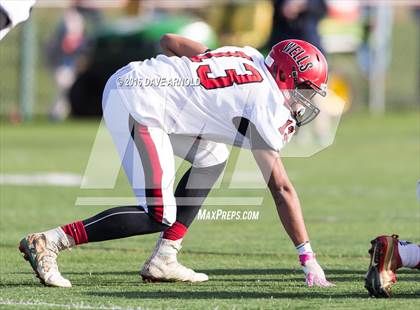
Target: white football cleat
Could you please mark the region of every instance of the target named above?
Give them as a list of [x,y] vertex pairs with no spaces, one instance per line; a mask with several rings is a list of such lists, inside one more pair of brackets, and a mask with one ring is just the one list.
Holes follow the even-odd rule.
[[152,255],[145,263],[140,273],[140,274],[144,282],[174,282],[178,281],[185,282],[203,282],[208,281],[208,276],[203,273],[198,273],[191,269],[184,266],[177,261],[177,254],[181,248],[182,239],[174,241],[172,240],[160,238]]
[[53,242],[49,242],[44,234],[40,233],[38,234],[31,234],[24,238],[20,242],[19,249],[24,255],[25,260],[29,261],[32,268],[35,272],[41,283],[48,286],[63,287],[71,287],[71,282],[63,277],[59,272],[56,260],[59,249]]

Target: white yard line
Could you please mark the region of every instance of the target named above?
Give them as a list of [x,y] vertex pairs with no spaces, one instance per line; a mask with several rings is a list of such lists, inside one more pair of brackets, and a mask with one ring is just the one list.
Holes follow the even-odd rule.
[[80,187],[82,176],[78,174],[62,172],[54,172],[50,173],[45,173],[23,174],[0,174],[0,185],[32,186],[50,186],[73,187]]
[[6,305],[34,307],[47,307],[67,309],[90,309],[113,310],[143,310],[146,308],[136,307],[134,308],[132,307],[125,308],[118,306],[91,305],[81,302],[79,303],[70,303],[66,304],[50,303],[34,300],[28,301],[22,300],[18,300],[6,299],[0,298],[0,305]]

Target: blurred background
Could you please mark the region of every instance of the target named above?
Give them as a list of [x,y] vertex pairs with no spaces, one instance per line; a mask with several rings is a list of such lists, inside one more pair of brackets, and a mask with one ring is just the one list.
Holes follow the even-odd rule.
[[207,44],[211,48],[225,45],[250,46],[256,47],[266,54],[272,45],[285,38],[300,38],[315,44],[326,53],[330,66],[329,86],[346,102],[345,111],[367,111],[379,115],[387,111],[414,110],[419,104],[419,4],[415,1],[400,1],[278,0],[186,0],[182,1],[162,0],[119,0],[111,1],[89,0],[64,0],[56,1],[40,0],[35,4],[29,20],[17,26],[0,43],[0,116],[3,121],[17,123],[35,118],[47,118],[54,121],[73,117],[100,116],[100,99],[104,83],[115,70],[131,61],[152,57],[159,52],[158,40],[161,35],[167,32],[178,33]]

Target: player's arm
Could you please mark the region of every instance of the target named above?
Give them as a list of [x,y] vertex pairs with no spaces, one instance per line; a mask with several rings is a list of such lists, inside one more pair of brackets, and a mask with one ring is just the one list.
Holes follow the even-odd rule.
[[267,183],[273,197],[281,221],[286,231],[296,247],[303,270],[306,276],[306,283],[310,286],[314,285],[327,287],[333,285],[327,281],[324,272],[317,262],[310,246],[309,240],[304,221],[298,196],[293,186],[288,177],[285,169],[277,152],[267,149],[253,149],[253,155]]
[[274,151],[266,149],[257,149],[253,151],[254,157],[268,185],[270,191],[275,202],[280,219],[286,231],[296,247],[297,246],[309,240],[305,226],[298,196],[293,186],[288,177],[278,153]]
[[209,48],[203,44],[189,39],[185,37],[179,35],[173,34],[166,34],[161,37],[160,41],[160,45],[164,54],[167,56],[176,56],[180,57],[182,56],[191,57],[205,52],[209,50]]

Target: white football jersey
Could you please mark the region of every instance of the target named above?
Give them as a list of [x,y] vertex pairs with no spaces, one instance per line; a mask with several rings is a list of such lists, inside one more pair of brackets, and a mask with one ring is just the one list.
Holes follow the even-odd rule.
[[124,99],[124,103],[129,112],[138,122],[148,126],[160,126],[169,134],[191,135],[218,142],[237,145],[248,148],[252,146],[249,139],[238,133],[234,120],[245,118],[254,125],[260,136],[271,149],[278,151],[289,141],[295,130],[295,122],[289,111],[284,105],[284,97],[264,63],[264,56],[252,47],[239,48],[226,46],[194,57],[169,57],[162,55],[140,62],[132,62],[114,74],[119,91]]

